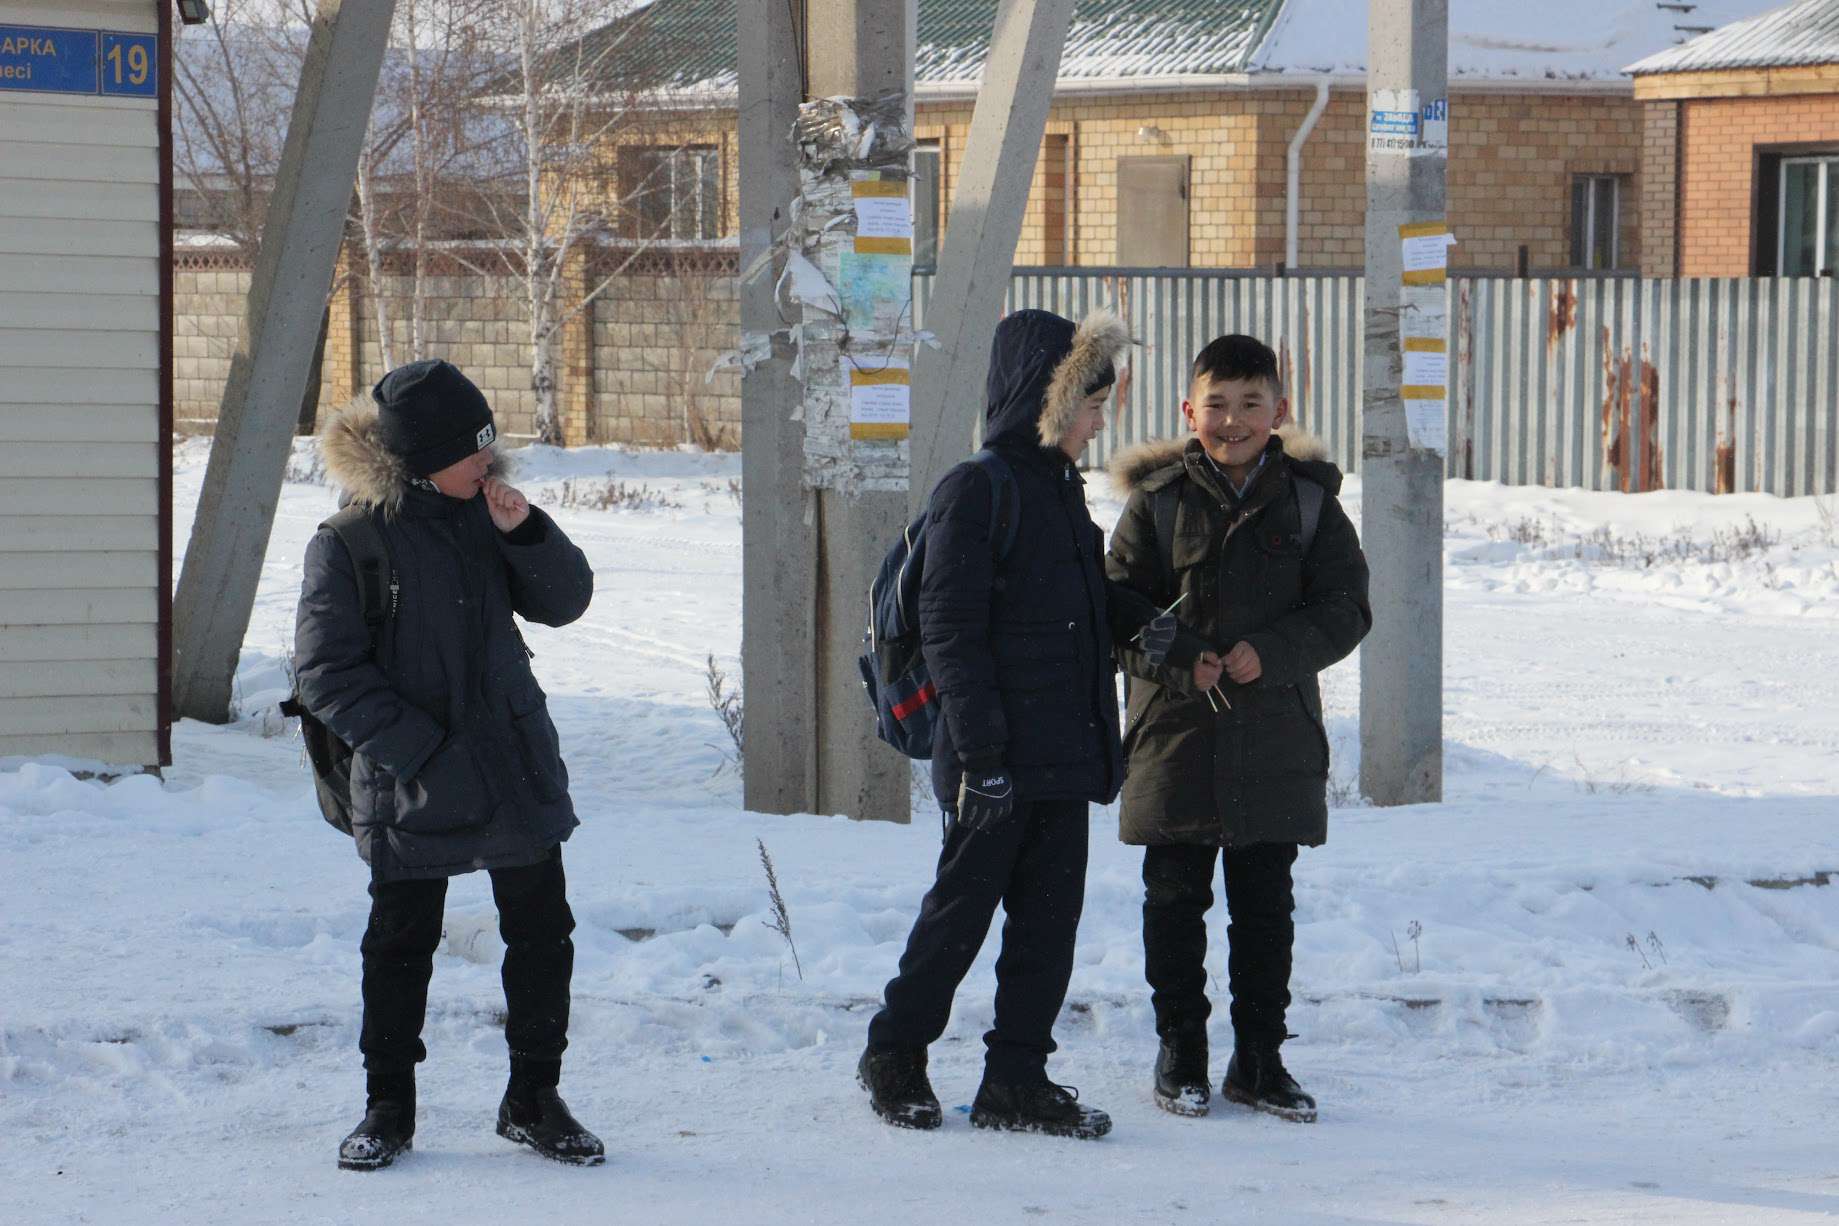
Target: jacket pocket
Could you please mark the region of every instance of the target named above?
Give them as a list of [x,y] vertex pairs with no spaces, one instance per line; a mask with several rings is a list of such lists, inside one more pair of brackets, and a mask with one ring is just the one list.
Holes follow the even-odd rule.
[[1301,686],[1289,686],[1320,748],[1320,773],[1325,777],[1329,771],[1330,750],[1323,720],[1319,710],[1313,708],[1305,696]]
[[463,738],[451,735],[410,780],[392,779],[394,811],[390,826],[409,834],[447,834],[482,826],[490,821],[494,804],[478,766],[476,755]]
[[1033,691],[1066,686],[1072,677],[1076,654],[1073,639],[1075,626],[1056,621],[1003,628],[991,637],[998,687],[1006,691]]
[[540,704],[524,715],[513,716],[512,725],[530,787],[540,801],[551,802],[561,799],[566,792],[567,780],[559,749],[559,737],[544,705]]
[[1131,753],[1134,742],[1145,726],[1152,711],[1164,701],[1165,688],[1152,682],[1135,682],[1152,688],[1147,698],[1142,701],[1130,718],[1122,738],[1122,751],[1127,760]]

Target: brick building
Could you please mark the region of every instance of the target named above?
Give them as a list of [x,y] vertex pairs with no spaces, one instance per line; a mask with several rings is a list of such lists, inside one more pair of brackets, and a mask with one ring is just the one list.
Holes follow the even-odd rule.
[[[1327,104],[1301,146],[1297,265],[1344,268],[1363,261],[1366,0],[1081,0],[1069,35],[1016,261],[1021,264],[1232,267],[1268,266],[1285,258],[1288,153],[1323,89]],[[1762,7],[1756,0],[1554,0],[1534,7],[1514,0],[1479,0],[1451,7],[1449,214],[1459,238],[1458,267],[1511,270],[1522,245],[1535,268],[1634,268],[1642,264],[1640,189],[1644,115],[1621,65]],[[735,0],[657,0],[636,14],[589,37],[589,49],[623,80],[635,74],[632,61],[671,66],[654,99],[651,136],[627,124],[621,148],[608,154],[609,198],[647,203],[627,215],[675,238],[716,238],[735,232]],[[921,268],[948,218],[950,194],[961,165],[997,0],[920,0],[916,95],[918,262]]]
[[1642,269],[1653,276],[1839,275],[1839,0],[1801,0],[1727,26],[1634,64],[1635,97],[1643,109]]

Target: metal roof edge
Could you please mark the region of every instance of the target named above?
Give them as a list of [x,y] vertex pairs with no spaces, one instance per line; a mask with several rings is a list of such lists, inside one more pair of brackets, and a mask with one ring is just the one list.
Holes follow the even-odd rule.
[[[1264,73],[1188,74],[1148,77],[1069,78],[1056,82],[1055,99],[1088,96],[1123,96],[1215,91],[1238,92],[1261,89],[1312,88],[1324,80],[1336,89],[1365,89],[1366,74],[1285,71]],[[1453,78],[1447,84],[1452,93],[1547,93],[1633,95],[1633,81],[1628,78]],[[649,89],[638,96],[638,101],[660,110],[703,110],[735,108],[738,104],[738,89],[732,86]],[[979,81],[919,82],[915,88],[915,102],[944,103],[976,100],[980,89]],[[591,103],[628,105],[631,96],[589,98]]]

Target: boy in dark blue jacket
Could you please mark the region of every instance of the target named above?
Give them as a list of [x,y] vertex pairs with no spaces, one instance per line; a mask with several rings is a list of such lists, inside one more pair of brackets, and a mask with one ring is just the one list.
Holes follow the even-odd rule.
[[919,610],[923,650],[942,704],[932,760],[934,788],[950,822],[937,871],[880,1012],[874,1017],[858,1072],[878,1115],[899,1127],[937,1128],[943,1116],[926,1074],[927,1048],[946,1028],[954,992],[974,960],[1000,901],[1005,910],[993,1028],[986,1036],[986,1069],[970,1115],[974,1126],[1092,1138],[1110,1131],[1110,1119],[1046,1077],[1052,1030],[1069,982],[1086,868],[1089,802],[1110,803],[1123,783],[1113,646],[1141,631],[1143,647],[1161,660],[1177,637],[1174,617],[1159,618],[1146,599],[1110,586],[1104,573],[1102,535],[1089,518],[1076,461],[1103,426],[1103,408],[1129,335],[1117,316],[1100,312],[1079,325],[1045,311],[1023,310],[1003,320],[993,342],[984,441],[1014,473],[1014,545],[998,560],[989,473],[974,463],[961,464],[941,479],[932,496]]

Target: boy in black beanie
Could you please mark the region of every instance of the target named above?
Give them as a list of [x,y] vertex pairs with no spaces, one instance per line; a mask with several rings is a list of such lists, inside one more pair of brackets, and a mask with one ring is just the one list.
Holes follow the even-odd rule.
[[[358,853],[370,867],[371,915],[362,944],[364,1009],[360,1043],[368,1076],[368,1113],[340,1146],[339,1167],[361,1171],[385,1167],[410,1146],[415,1126],[415,1065],[427,1055],[420,1036],[448,878],[482,868],[490,873],[503,939],[510,1082],[498,1112],[497,1132],[559,1162],[591,1166],[604,1161],[601,1142],[575,1120],[556,1092],[567,1031],[573,951],[560,845],[577,825],[556,733],[513,616],[558,627],[584,613],[594,588],[589,563],[554,522],[496,475],[494,418],[482,392],[449,362],[425,359],[390,371],[373,389],[374,405],[357,403],[331,419],[320,442],[330,476],[383,544],[388,596],[381,620],[367,621],[357,564],[332,520],[308,544],[297,622],[295,665],[300,705],[350,748],[350,824]],[[370,559],[363,568],[365,583],[379,584]]]

